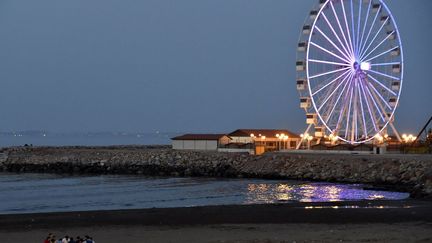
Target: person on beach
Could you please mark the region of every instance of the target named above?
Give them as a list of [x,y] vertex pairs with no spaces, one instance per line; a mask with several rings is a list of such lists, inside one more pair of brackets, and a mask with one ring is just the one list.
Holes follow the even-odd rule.
[[53,234],[51,233],[49,233],[44,241],[44,243],[51,243],[51,239],[53,239]]
[[70,241],[70,240],[69,236],[66,235],[62,240],[61,242],[64,243],[69,243]]
[[93,241],[92,237],[91,237],[87,235],[85,237],[85,241],[83,242],[88,243],[95,243],[95,241]]

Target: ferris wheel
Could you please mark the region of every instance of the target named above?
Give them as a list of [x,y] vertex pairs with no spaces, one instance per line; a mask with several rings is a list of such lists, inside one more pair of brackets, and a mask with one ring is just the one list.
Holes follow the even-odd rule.
[[296,64],[297,78],[297,89],[300,94],[300,107],[306,111],[307,134],[313,127],[316,138],[327,136],[352,144],[364,143],[381,136],[385,136],[388,124],[392,127],[396,136],[401,139],[393,125],[394,113],[398,105],[403,83],[403,56],[402,45],[398,28],[394,18],[386,4],[381,0],[320,0],[316,8],[310,12],[302,29],[297,49],[297,60]]

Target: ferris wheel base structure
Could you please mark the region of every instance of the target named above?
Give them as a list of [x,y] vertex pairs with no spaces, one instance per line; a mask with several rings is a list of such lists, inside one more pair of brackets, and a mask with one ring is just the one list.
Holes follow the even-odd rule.
[[[314,124],[310,124],[306,129],[302,135],[301,133],[301,139],[299,143],[297,145],[295,149],[297,150],[301,149],[303,143],[308,140],[309,133],[313,125]],[[389,123],[389,125],[392,130],[395,137],[397,138],[398,142],[402,143],[403,141],[403,140],[393,123]],[[327,139],[325,137],[321,137],[315,136],[314,139],[318,138],[316,144],[320,144],[321,140]],[[376,140],[378,144],[382,144],[382,141],[379,140],[386,138],[384,137],[389,134],[386,133],[386,135],[377,138],[377,140]],[[336,141],[329,141],[332,143],[338,142]],[[371,141],[368,143],[372,143],[375,141]]]
[[301,31],[298,43],[296,68],[297,76],[296,87],[300,96],[300,108],[304,109],[308,127],[302,135],[302,142],[296,147],[299,148],[304,140],[315,140],[319,142],[326,139],[333,143],[339,142],[354,145],[365,143],[380,143],[387,134],[388,126],[392,129],[397,139],[401,142],[401,138],[393,123],[395,111],[399,103],[403,81],[403,50],[399,31],[394,17],[383,0],[319,0],[317,4],[310,12]]

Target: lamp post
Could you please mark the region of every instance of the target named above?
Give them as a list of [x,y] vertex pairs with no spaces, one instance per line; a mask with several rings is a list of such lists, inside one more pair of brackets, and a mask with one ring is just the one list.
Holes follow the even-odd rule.
[[307,144],[307,149],[310,149],[310,143],[313,139],[313,136],[312,136],[307,133],[303,134],[300,135],[303,140],[306,140]]
[[405,135],[407,134],[403,134],[402,137],[403,142],[405,143],[409,143],[414,141],[418,138],[417,137],[412,135],[413,134]]
[[313,139],[313,136],[308,135],[307,139],[308,141],[308,150],[310,150],[310,144]]
[[278,139],[277,145],[278,143],[278,151],[282,150],[281,149],[281,138],[280,134],[276,134],[276,138]]
[[285,134],[283,138],[284,142],[284,149],[288,149],[288,147],[287,144],[288,146],[287,141],[289,137],[286,135]]

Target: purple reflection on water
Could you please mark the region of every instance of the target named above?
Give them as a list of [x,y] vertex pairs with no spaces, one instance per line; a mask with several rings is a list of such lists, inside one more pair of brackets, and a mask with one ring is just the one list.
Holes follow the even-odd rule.
[[315,182],[301,183],[296,184],[292,182],[288,183],[266,184],[248,184],[248,194],[246,199],[246,203],[271,203],[287,201],[312,202],[324,202],[345,201],[368,200],[401,200],[409,197],[408,193],[393,192],[387,191],[363,190],[361,185],[356,184],[352,185],[346,184],[320,183]]

